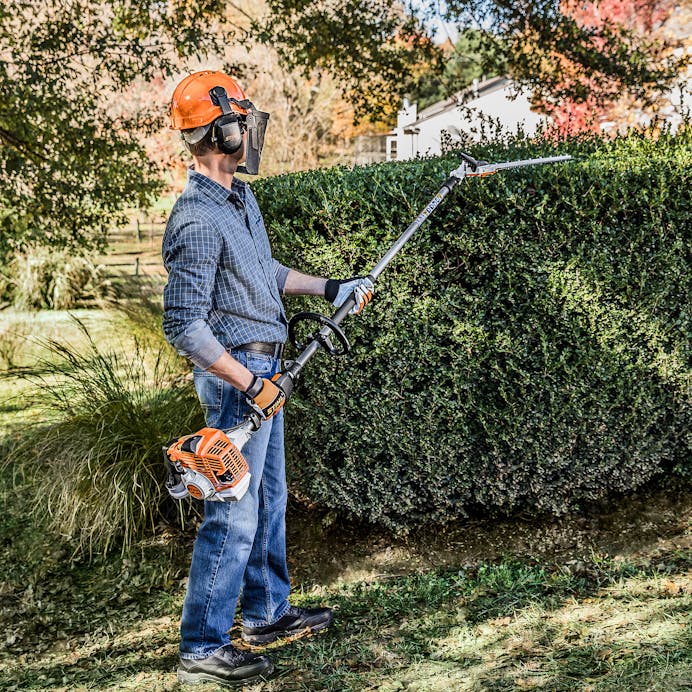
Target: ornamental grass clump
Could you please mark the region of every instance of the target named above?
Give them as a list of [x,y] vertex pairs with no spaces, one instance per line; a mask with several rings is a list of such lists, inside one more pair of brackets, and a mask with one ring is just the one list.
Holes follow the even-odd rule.
[[49,247],[33,247],[23,254],[17,256],[12,264],[13,301],[16,308],[24,310],[45,309],[65,310],[73,308],[86,301],[103,298],[110,291],[110,284],[105,275],[103,267],[95,264],[92,257],[53,249]]
[[101,351],[84,329],[89,344],[85,351],[51,339],[45,343],[48,355],[40,366],[41,376],[33,378],[40,398],[53,422],[48,425],[37,425],[25,430],[4,462],[30,487],[34,500],[34,513],[47,521],[48,528],[73,541],[77,552],[105,552],[117,546],[126,552],[137,539],[152,532],[160,521],[162,504],[169,501],[164,486],[165,470],[162,458],[162,444],[173,436],[201,427],[202,423],[193,388],[180,372],[180,360],[166,348],[150,354],[136,341],[132,349]]

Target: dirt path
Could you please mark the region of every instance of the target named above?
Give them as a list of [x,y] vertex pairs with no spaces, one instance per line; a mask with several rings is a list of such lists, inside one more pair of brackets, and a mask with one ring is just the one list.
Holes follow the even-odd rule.
[[469,566],[510,557],[561,564],[578,572],[584,559],[596,554],[616,558],[633,558],[692,550],[692,493],[688,489],[668,488],[649,495],[641,493],[622,498],[606,507],[596,507],[563,517],[486,519],[471,519],[443,529],[422,530],[400,538],[353,523],[342,523],[330,516],[292,506],[288,517],[289,555],[294,581],[305,586],[409,574],[436,568]]

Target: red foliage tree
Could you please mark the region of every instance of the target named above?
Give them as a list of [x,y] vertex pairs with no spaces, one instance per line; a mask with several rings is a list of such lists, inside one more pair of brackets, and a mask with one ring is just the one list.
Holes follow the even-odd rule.
[[[580,99],[567,97],[557,100],[542,99],[539,104],[552,118],[556,132],[598,131],[646,122],[660,107],[666,95],[655,85],[639,85],[638,89],[626,88],[616,80],[609,82],[598,82],[588,73],[581,70],[566,57],[556,56],[564,72],[566,91],[573,90],[584,95]],[[692,4],[687,0],[681,3],[673,0],[601,0],[586,2],[578,0],[561,0],[561,11],[586,30],[594,32],[593,45],[601,51],[605,46],[608,31],[624,31],[634,39],[646,43],[653,63],[662,63],[672,55],[675,50],[683,50],[690,33],[688,21],[682,21],[683,31],[672,29],[672,18],[688,11]]]

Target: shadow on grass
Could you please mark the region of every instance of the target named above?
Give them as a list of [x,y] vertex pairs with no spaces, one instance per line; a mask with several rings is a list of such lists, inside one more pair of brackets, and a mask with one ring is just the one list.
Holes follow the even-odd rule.
[[[556,570],[512,561],[472,569],[438,572],[342,585],[317,594],[297,594],[295,601],[304,607],[326,602],[336,608],[337,617],[330,631],[304,640],[270,646],[267,651],[277,665],[277,674],[259,690],[513,690],[528,687],[567,691],[599,680],[599,689],[618,690],[626,678],[629,689],[655,689],[666,680],[681,679],[692,663],[692,636],[681,627],[689,616],[690,598],[684,588],[673,593],[662,586],[672,567],[655,565],[642,568],[599,565],[592,574],[576,578]],[[79,567],[67,589],[46,590],[39,603],[49,619],[1,662],[0,687],[31,690],[49,687],[104,689],[170,689],[177,661],[177,619],[167,614],[178,609],[182,593],[179,588],[173,604],[164,585],[176,580],[160,577],[160,566],[145,560],[142,564],[102,562],[98,568]],[[54,629],[62,631],[62,648],[54,646],[37,655],[28,644],[32,638],[49,636]],[[32,617],[41,618],[38,608],[19,612],[28,628]],[[645,596],[638,600],[627,584],[636,584]],[[90,626],[90,615],[99,612],[97,624]],[[238,645],[239,629],[237,624],[231,634]],[[149,594],[137,594],[146,585]],[[145,569],[143,580],[137,569]]]
[[[576,563],[526,557],[477,560],[467,566],[468,553],[458,553],[455,568],[435,568],[435,558],[420,560],[429,544],[399,553],[395,541],[377,533],[359,535],[359,526],[315,526],[316,513],[288,513],[292,528],[291,551],[302,559],[292,599],[298,605],[329,604],[336,608],[336,622],[329,631],[308,639],[270,647],[267,652],[278,666],[275,678],[255,688],[264,692],[370,690],[462,691],[536,689],[564,691],[592,687],[601,690],[685,689],[683,682],[692,665],[692,639],[687,628],[692,607],[692,555],[676,537],[684,535],[678,511],[675,524],[664,523],[663,536],[678,526],[673,546],[648,551],[641,560],[616,560],[595,554]],[[54,535],[38,535],[19,502],[8,503],[0,532],[1,573],[0,626],[8,643],[0,657],[0,689],[176,689],[178,618],[190,556],[190,535],[176,532],[163,535],[128,557],[113,555],[75,563]],[[349,557],[364,567],[350,572]],[[231,635],[240,647],[237,624]]]
[[[642,681],[640,688],[670,675],[677,679],[692,663],[692,641],[681,629],[689,613],[691,599],[681,592],[671,601],[664,591],[655,593],[640,602],[630,593],[627,604],[609,594],[609,586],[625,578],[637,582],[662,575],[660,568],[630,569],[626,578],[621,570],[601,571],[599,579],[575,578],[516,563],[487,566],[470,575],[458,572],[422,575],[344,587],[336,594],[327,594],[328,601],[338,609],[336,622],[328,634],[289,646],[277,646],[270,652],[285,672],[281,685],[267,689],[285,690],[400,689],[431,690],[513,690],[532,687],[554,690],[573,690],[578,682],[586,685],[591,677],[604,683],[603,689],[621,690],[622,677]],[[306,598],[305,605],[317,604],[321,599]],[[623,618],[616,628],[609,620]]]
[[[131,645],[124,644],[107,648],[66,662],[38,661],[28,665],[24,664],[0,674],[0,689],[39,690],[58,688],[73,689],[78,686],[93,689],[120,688],[133,678],[155,680],[165,678],[172,682],[178,659],[177,646],[169,641],[165,652],[161,652],[161,643],[155,638],[141,642],[138,650],[133,650]],[[138,689],[153,689],[149,684]],[[132,688],[136,689],[136,680],[132,680]]]

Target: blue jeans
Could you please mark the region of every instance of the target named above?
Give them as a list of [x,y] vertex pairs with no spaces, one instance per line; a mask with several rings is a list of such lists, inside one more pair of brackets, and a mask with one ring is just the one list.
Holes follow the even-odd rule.
[[[251,482],[247,492],[239,502],[205,502],[205,516],[196,538],[182,615],[180,654],[183,659],[198,659],[208,656],[230,641],[229,631],[232,626],[239,594],[243,624],[251,626],[269,625],[280,619],[287,611],[290,585],[286,561],[285,514],[287,499],[284,454],[283,410],[264,423],[242,450],[250,468]],[[204,410],[207,426],[225,429],[240,423],[249,409],[244,394],[210,373],[195,369],[194,376],[195,386]],[[257,376],[269,377],[280,369],[280,362],[269,355],[234,350],[231,354]]]

